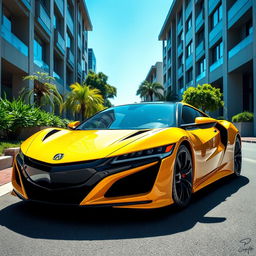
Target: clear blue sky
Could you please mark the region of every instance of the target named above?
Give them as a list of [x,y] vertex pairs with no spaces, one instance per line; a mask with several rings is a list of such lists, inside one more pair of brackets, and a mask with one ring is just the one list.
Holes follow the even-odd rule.
[[110,101],[116,105],[137,102],[141,101],[136,95],[136,91],[139,85],[145,78],[151,66],[158,61],[162,61],[162,43],[158,40],[158,36],[167,14],[172,3],[172,0],[86,0],[87,5],[93,26],[93,31],[89,33],[89,47],[93,47],[97,61],[97,72],[103,71],[109,78],[109,84],[117,87],[117,97]]

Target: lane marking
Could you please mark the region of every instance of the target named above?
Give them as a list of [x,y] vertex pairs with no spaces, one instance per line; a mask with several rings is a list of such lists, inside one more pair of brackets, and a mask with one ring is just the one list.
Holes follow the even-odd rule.
[[254,163],[256,164],[256,160],[255,160],[248,158],[242,158],[242,160]]
[[4,185],[0,186],[0,196],[2,196],[12,191],[13,187],[12,188],[12,183],[10,182]]

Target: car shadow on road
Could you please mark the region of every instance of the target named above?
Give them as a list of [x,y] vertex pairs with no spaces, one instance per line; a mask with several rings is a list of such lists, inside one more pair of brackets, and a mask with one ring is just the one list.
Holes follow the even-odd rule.
[[226,221],[225,216],[205,217],[206,214],[221,203],[225,203],[228,197],[232,197],[238,190],[249,183],[249,179],[243,176],[236,178],[228,177],[215,183],[195,194],[191,203],[186,209],[179,211],[172,207],[154,210],[135,210],[103,208],[80,208],[60,207],[29,204],[22,202],[15,203],[7,207],[0,211],[0,225],[22,235],[33,238],[65,240],[97,240],[124,239],[150,237],[168,235],[188,230],[195,226],[198,222],[207,223],[217,223]]

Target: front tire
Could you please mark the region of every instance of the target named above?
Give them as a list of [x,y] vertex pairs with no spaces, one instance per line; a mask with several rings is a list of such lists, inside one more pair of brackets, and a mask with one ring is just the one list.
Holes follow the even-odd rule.
[[234,176],[239,177],[241,175],[242,159],[241,142],[239,138],[237,137],[236,139],[234,153]]
[[174,169],[173,186],[172,193],[173,199],[175,203],[178,208],[182,208],[186,207],[189,203],[191,199],[192,193],[192,181],[193,169],[192,158],[191,154],[188,149],[185,145],[181,145],[178,150],[176,157]]

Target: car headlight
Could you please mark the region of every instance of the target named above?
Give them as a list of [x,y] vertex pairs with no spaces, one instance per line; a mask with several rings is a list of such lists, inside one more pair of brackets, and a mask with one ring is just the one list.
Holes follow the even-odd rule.
[[134,161],[143,159],[152,158],[156,157],[161,159],[166,157],[172,154],[174,148],[174,144],[168,144],[170,145],[166,145],[154,148],[150,148],[145,150],[138,151],[118,156],[113,159],[112,164]]

